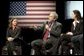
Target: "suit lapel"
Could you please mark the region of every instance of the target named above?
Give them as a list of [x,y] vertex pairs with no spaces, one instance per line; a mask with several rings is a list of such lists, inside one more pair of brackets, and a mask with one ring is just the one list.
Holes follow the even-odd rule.
[[51,30],[51,31],[57,26],[57,22],[54,22],[52,27]]

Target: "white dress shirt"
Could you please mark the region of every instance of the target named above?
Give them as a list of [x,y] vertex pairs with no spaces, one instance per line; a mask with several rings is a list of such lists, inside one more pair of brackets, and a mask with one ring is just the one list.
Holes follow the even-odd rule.
[[76,24],[80,22],[78,21],[73,21],[74,29],[75,31]]

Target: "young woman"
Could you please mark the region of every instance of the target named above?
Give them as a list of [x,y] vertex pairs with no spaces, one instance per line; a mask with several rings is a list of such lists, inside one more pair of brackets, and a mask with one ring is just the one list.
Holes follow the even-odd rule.
[[9,26],[7,30],[7,36],[6,34],[7,40],[7,45],[8,55],[21,55],[21,42],[16,39],[20,38],[20,31],[21,31],[17,24],[18,24],[18,23],[17,19],[13,18],[9,20]]
[[80,11],[76,10],[73,10],[73,12],[72,16],[73,14],[72,18],[74,19],[71,31],[73,32],[71,33],[73,36],[71,39],[72,42],[74,47],[74,51],[75,55],[83,55],[83,18],[82,20]]
[[[83,20],[81,19],[81,15],[80,11],[76,10],[73,10],[72,15],[73,23],[72,21],[71,31],[64,34],[60,37],[59,42],[59,46],[61,44],[62,49],[61,54],[62,54],[66,55],[64,54],[69,55],[71,54],[68,50],[69,48],[73,48],[75,50],[71,51],[74,52],[72,54],[77,55],[82,54],[83,54],[83,50],[82,52],[83,48]],[[67,48],[64,47],[67,46]],[[80,42],[80,46],[79,44]],[[72,43],[73,43],[73,44],[72,45]],[[64,51],[63,52],[63,50],[64,50]]]

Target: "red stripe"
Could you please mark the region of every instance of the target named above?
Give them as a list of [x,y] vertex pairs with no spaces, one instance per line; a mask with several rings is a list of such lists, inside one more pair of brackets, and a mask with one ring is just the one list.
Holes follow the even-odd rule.
[[35,15],[39,15],[37,16],[41,15],[45,15],[48,16],[50,14],[31,14],[27,13],[26,15],[30,16]]
[[27,3],[41,3],[39,2],[44,3],[55,3],[57,1],[27,1]]
[[[47,10],[52,11],[56,11],[56,9],[47,9],[43,10],[43,9],[38,10],[32,9],[28,9],[28,11],[49,11]],[[27,12],[27,9],[26,10]]]
[[26,7],[55,7],[57,5],[26,5]]
[[[28,9],[28,11],[43,11],[43,9],[38,10],[32,9]],[[45,9],[45,11],[49,11],[47,10],[51,11],[55,11],[57,9]],[[27,11],[27,10],[26,9],[26,11]]]

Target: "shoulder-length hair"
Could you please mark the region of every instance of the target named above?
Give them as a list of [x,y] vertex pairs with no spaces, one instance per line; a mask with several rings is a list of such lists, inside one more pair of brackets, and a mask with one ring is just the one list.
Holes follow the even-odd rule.
[[80,20],[81,18],[81,14],[79,10],[73,10],[73,12],[76,16],[77,20]]
[[13,27],[12,26],[12,23],[14,19],[17,19],[15,18],[11,18],[13,19],[9,19],[9,28]]

